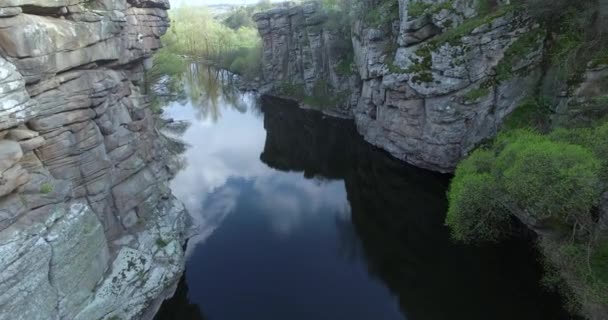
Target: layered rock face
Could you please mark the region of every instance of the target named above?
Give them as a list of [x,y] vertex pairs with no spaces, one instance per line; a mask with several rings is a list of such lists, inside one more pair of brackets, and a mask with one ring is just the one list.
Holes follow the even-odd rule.
[[150,318],[159,302],[180,277],[184,265],[183,246],[186,214],[183,206],[171,194],[166,182],[175,173],[170,169],[172,158],[167,152],[139,87],[143,79],[143,73],[168,26],[167,0],[56,0],[9,0],[0,2],[0,304],[0,319],[117,319]]
[[[360,96],[347,112],[354,118],[359,131],[367,141],[388,151],[396,157],[420,167],[442,172],[452,172],[457,162],[484,139],[495,135],[504,118],[532,92],[540,78],[539,65],[542,57],[543,35],[523,12],[518,11],[506,1],[497,1],[489,13],[479,12],[475,1],[459,0],[417,1],[399,0],[398,9],[387,6],[387,12],[381,11],[386,2],[367,3],[363,10],[379,10],[379,16],[391,16],[390,10],[399,10],[398,19],[375,25],[362,19],[354,19],[352,34],[354,60],[362,85],[353,88]],[[307,12],[307,8],[316,6],[308,3],[288,9],[276,9],[263,15],[277,18],[257,21],[264,41],[265,76],[272,81],[295,74],[284,52],[297,37],[282,31],[279,21],[289,20],[293,12]],[[324,49],[318,49],[319,54],[323,55]]]
[[[378,42],[391,36],[382,34],[382,30],[357,24],[354,29],[354,41],[355,54],[363,81],[360,102],[354,112],[358,128],[368,141],[387,150],[397,157],[418,166],[442,172],[451,172],[459,160],[483,140],[495,135],[504,118],[532,93],[541,75],[537,68],[542,56],[542,34],[534,31],[534,26],[523,13],[515,11],[505,4],[501,5],[489,16],[476,12],[472,1],[435,1],[425,3],[421,16],[414,16],[410,7],[421,4],[405,0],[399,2],[400,12],[399,31],[396,37],[397,51],[384,54]],[[514,54],[514,47],[522,51]]]
[[272,89],[275,94],[300,99],[304,97],[311,97],[314,101],[303,101],[310,107],[321,107],[325,112],[335,115],[346,117],[351,117],[350,109],[357,103],[360,81],[358,77],[350,72],[349,52],[345,55],[343,46],[350,46],[350,39],[344,37],[337,28],[326,23],[330,18],[321,8],[319,2],[307,2],[301,5],[293,5],[289,3],[284,3],[273,9],[253,15],[263,42],[263,78],[272,85]]

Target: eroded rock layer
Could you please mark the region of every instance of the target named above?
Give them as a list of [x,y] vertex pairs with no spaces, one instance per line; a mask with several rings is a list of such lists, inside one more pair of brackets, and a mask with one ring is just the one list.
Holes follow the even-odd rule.
[[356,74],[350,73],[350,40],[334,23],[332,28],[327,22],[332,20],[322,9],[319,2],[312,1],[294,7],[290,2],[282,4],[268,11],[255,14],[253,18],[256,23],[263,42],[263,78],[270,82],[272,91],[276,94],[300,100],[306,97],[310,98],[303,101],[306,107],[321,107],[326,113],[343,117],[352,117],[350,110],[357,103],[360,81]]
[[150,318],[158,304],[180,277],[184,265],[183,246],[186,214],[183,206],[171,194],[166,182],[173,174],[170,163],[174,160],[163,144],[165,140],[157,132],[155,122],[140,91],[144,71],[168,26],[167,10],[169,5],[167,0],[56,0],[9,0],[0,2],[0,319],[117,319]]
[[[505,1],[496,1],[496,6],[491,13],[479,13],[474,1],[461,0],[415,1],[401,0],[393,4],[389,1],[362,1],[361,15],[365,16],[365,11],[375,10],[380,21],[368,21],[364,18],[353,18],[352,33],[352,48],[354,56],[355,77],[361,78],[361,84],[349,87],[357,94],[345,112],[354,118],[359,131],[367,141],[388,151],[398,158],[421,167],[443,172],[451,172],[458,161],[483,140],[496,134],[505,117],[512,112],[521,101],[532,93],[541,75],[539,71],[543,48],[543,34],[528,16]],[[300,11],[304,13],[306,25],[311,25],[309,16],[320,16],[309,12],[322,10],[313,2],[297,6],[275,9],[255,17],[264,42],[264,76],[272,83],[282,82],[286,79],[316,79],[320,73],[314,64],[304,64],[304,72],[298,71],[299,53],[308,50],[321,57],[315,60],[327,59],[323,42],[315,41],[308,30],[308,37],[298,34],[311,28],[293,27]],[[308,44],[298,46],[293,43]],[[343,80],[339,83],[349,84]]]

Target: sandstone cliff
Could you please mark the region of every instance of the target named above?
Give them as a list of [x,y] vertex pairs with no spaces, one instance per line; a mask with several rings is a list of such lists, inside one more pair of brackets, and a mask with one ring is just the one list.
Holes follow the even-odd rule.
[[[353,118],[359,131],[367,141],[388,151],[396,157],[420,167],[442,172],[452,172],[458,162],[484,140],[494,136],[508,115],[527,98],[537,93],[543,80],[544,70],[546,31],[523,10],[509,1],[429,0],[416,1],[408,0],[367,0],[354,2],[351,36],[355,74],[348,77],[332,77],[332,70],[336,70],[335,55],[327,54],[333,42],[327,39],[328,23],[310,18],[324,15],[321,6],[313,1],[299,5],[288,5],[255,16],[264,44],[264,77],[274,88],[273,93],[285,91],[276,89],[285,83],[305,83],[309,95],[311,84],[322,79],[336,79],[336,83],[326,80],[330,97],[345,91],[353,93],[348,103],[339,108],[341,112]],[[571,111],[569,94],[563,94],[561,102],[554,112],[564,114]],[[603,74],[605,66],[589,71]],[[481,8],[480,3],[488,3],[492,8]],[[313,63],[307,63],[306,55],[311,55]],[[328,67],[324,68],[316,61],[323,61]],[[564,87],[552,93],[568,91]]]
[[177,281],[183,269],[183,245],[186,214],[183,207],[171,194],[166,182],[172,176],[171,160],[140,90],[144,71],[168,26],[168,0],[3,0],[0,6],[0,319],[116,319],[151,318],[155,306]]

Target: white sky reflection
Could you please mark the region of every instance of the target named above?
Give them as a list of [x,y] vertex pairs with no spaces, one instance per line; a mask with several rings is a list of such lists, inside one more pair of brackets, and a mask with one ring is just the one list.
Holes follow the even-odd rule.
[[179,172],[171,184],[172,191],[187,207],[198,229],[198,235],[189,240],[188,253],[194,252],[196,246],[207,238],[237,206],[239,198],[243,196],[238,184],[230,183],[230,180],[251,181],[256,202],[262,213],[269,222],[273,231],[282,236],[286,236],[304,220],[307,215],[315,215],[327,209],[337,214],[348,214],[348,205],[343,181],[333,181],[305,179],[302,172],[281,172],[269,167],[260,160],[260,155],[264,149],[266,134],[263,124],[263,116],[255,108],[255,98],[251,95],[243,95],[243,101],[249,110],[243,114],[221,99],[217,107],[221,115],[215,122],[200,116],[201,112],[188,101],[184,106],[173,102],[164,110],[166,115],[176,120],[189,120],[191,125],[180,138],[190,145],[184,155],[187,165],[183,170]]

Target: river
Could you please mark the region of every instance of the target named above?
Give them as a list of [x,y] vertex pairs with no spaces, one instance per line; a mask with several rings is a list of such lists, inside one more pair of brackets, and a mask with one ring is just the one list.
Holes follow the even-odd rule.
[[302,110],[288,101],[268,98],[258,99],[253,94],[240,92],[230,85],[228,74],[194,66],[180,81],[178,93],[165,103],[164,116],[192,123],[184,132],[172,133],[188,145],[181,157],[183,167],[171,184],[174,194],[185,203],[199,231],[188,243],[186,271],[174,297],[164,303],[156,319],[268,320],[279,319],[420,320],[569,319],[558,296],[540,286],[542,273],[537,254],[528,240],[514,240],[497,245],[469,246],[453,243],[444,224],[449,177],[415,168],[366,143],[357,133],[352,121],[330,118],[314,111]]

